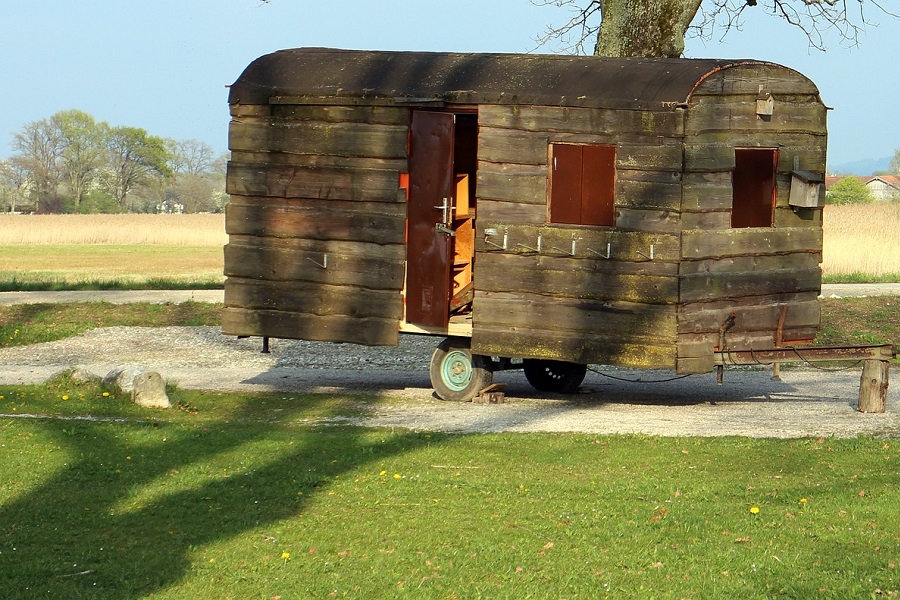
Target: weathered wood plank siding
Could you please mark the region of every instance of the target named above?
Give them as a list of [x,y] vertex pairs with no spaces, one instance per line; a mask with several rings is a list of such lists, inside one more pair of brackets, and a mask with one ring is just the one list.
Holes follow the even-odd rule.
[[[472,348],[477,353],[630,366],[674,367],[680,250],[681,162],[681,117],[674,112],[523,106],[480,106],[479,113],[478,180],[478,230]],[[616,145],[617,154],[615,199],[616,227],[610,228],[547,224],[549,147],[553,143]]]
[[405,263],[405,192],[399,188],[399,173],[405,171],[408,109],[376,106],[252,105],[233,105],[229,141],[232,152],[226,187],[232,198],[226,210],[226,230],[230,237],[225,250],[226,279],[223,330],[227,334],[351,342],[372,345],[397,344]]
[[[709,372],[713,367],[712,356],[719,343],[719,328],[730,315],[735,314],[735,326],[726,333],[725,346],[732,349],[769,348],[775,344],[775,332],[784,309],[783,340],[806,340],[814,338],[820,315],[817,297],[821,287],[822,214],[820,209],[794,209],[789,206],[791,171],[796,168],[824,173],[826,144],[825,109],[814,86],[804,76],[777,66],[755,65],[731,68],[706,79],[695,90],[685,114],[682,258],[680,265],[680,290],[678,314],[678,372]],[[735,148],[776,148],[779,156],[776,171],[776,202],[772,227],[731,229],[732,175],[735,164]],[[761,90],[774,98],[774,110],[771,116],[757,116],[756,102]]]
[[[812,82],[790,69],[760,62],[692,61],[665,64],[665,82],[631,89],[630,69],[661,69],[660,65],[617,63],[596,80],[588,75],[605,69],[579,71],[580,59],[480,56],[471,88],[454,64],[469,64],[466,56],[337,52],[321,59],[342,62],[357,89],[349,89],[338,71],[295,71],[290,56],[308,66],[320,50],[273,54],[271,61],[286,89],[257,86],[257,69],[234,96],[227,189],[233,198],[226,213],[226,303],[223,327],[225,333],[396,345],[405,273],[406,192],[399,188],[400,175],[407,172],[409,114],[415,107],[478,112],[477,157],[468,152],[466,172],[475,171],[476,235],[472,350],[480,354],[705,372],[711,370],[721,324],[732,313],[737,321],[725,338],[728,348],[771,348],[779,318],[784,317],[784,340],[810,339],[818,328],[822,210],[789,207],[792,169],[824,173],[826,144],[825,109]],[[551,144],[615,145],[614,227],[548,223],[549,168]],[[733,178],[736,148],[777,148],[775,207],[771,227],[732,229]],[[429,78],[391,79],[396,67],[405,65],[408,73],[439,71],[453,87],[437,89]],[[357,70],[359,60],[392,67],[375,77],[369,69]],[[757,99],[774,98],[772,115],[757,115]],[[566,85],[557,90],[556,79],[542,74],[564,73]],[[530,80],[534,90],[515,88]],[[535,100],[516,104],[533,91]],[[588,83],[592,94],[580,95]]]

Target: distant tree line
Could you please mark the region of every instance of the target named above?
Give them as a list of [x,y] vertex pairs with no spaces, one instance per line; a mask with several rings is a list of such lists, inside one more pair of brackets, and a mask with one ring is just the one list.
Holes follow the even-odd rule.
[[7,212],[67,213],[166,212],[221,212],[227,200],[225,192],[225,173],[226,155],[217,156],[211,146],[197,140],[180,141],[153,136],[143,129],[129,126],[113,127],[80,110],[67,110],[27,124],[14,135],[12,156],[0,162],[0,210]]

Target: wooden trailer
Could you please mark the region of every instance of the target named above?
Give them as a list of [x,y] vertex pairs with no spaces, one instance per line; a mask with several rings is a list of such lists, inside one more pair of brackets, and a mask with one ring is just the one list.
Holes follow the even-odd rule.
[[353,51],[305,48],[275,52],[253,61],[230,88],[230,150],[223,328],[225,334],[396,346],[402,332],[445,336],[432,359],[431,380],[440,398],[468,400],[490,383],[492,370],[522,365],[531,384],[544,391],[576,391],[588,363],[703,373],[714,370],[723,350],[759,350],[814,339],[820,317],[823,179],[826,161],[826,109],[813,82],[790,68],[754,60],[640,59],[531,55]]

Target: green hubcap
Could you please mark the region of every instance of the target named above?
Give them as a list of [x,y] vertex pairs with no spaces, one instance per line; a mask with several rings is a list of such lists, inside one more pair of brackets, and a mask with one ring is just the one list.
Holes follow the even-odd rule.
[[445,357],[441,365],[441,376],[444,383],[447,387],[454,391],[462,391],[468,386],[472,378],[473,371],[471,362],[468,355],[464,351],[455,350],[448,353]]

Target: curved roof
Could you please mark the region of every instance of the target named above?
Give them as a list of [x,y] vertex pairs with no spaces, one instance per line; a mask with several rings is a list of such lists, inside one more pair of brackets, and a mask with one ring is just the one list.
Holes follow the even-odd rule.
[[687,101],[692,91],[703,79],[720,70],[741,65],[764,65],[784,69],[775,64],[748,60],[612,58],[555,55],[361,51],[320,48],[302,48],[278,51],[261,57],[250,64],[230,88],[229,104],[266,104],[273,96],[306,97],[384,98],[399,101],[443,101],[451,103],[521,104],[610,108],[656,109]]

